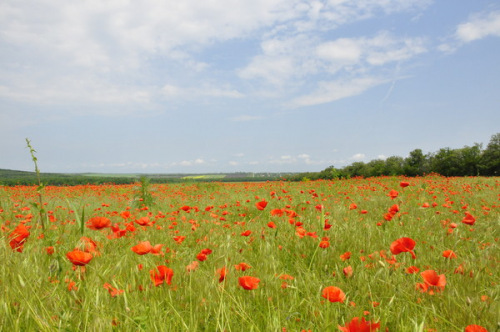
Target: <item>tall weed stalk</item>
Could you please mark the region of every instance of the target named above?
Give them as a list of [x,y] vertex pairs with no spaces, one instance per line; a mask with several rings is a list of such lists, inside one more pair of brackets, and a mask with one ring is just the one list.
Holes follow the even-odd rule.
[[26,137],[26,142],[28,149],[29,147],[31,157],[33,162],[35,166],[35,171],[37,179],[38,186],[36,190],[38,194],[39,206],[36,203],[32,203],[32,206],[38,210],[40,219],[40,223],[43,230],[45,230],[45,223],[46,215],[43,202],[43,192],[45,185],[41,182],[40,171],[38,167],[37,161],[37,157],[35,155],[36,150],[32,146],[30,140]]

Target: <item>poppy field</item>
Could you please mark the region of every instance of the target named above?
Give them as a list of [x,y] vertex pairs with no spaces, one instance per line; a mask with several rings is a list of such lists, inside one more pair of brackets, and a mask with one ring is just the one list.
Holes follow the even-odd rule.
[[354,178],[345,180],[297,182],[155,184],[143,189],[140,185],[94,185],[38,188],[33,186],[0,187],[1,260],[0,287],[0,326],[9,331],[366,331],[497,331],[499,322],[499,269],[500,179],[493,177],[448,178],[432,175],[414,178],[396,177]]

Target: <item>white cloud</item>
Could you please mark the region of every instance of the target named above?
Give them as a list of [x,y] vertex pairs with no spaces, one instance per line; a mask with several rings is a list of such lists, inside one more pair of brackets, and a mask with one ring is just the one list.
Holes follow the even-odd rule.
[[470,16],[468,21],[460,24],[456,27],[454,35],[447,41],[438,46],[438,50],[447,53],[452,53],[465,44],[491,36],[500,37],[500,11],[495,11],[493,12],[488,12],[476,13]]
[[463,23],[459,25],[456,30],[456,38],[462,42],[466,43],[477,40],[482,39],[488,36],[495,36],[500,37],[500,11],[495,12],[477,14],[473,15],[468,22]]
[[[321,32],[334,30],[339,26],[372,17],[381,13],[412,12],[427,7],[431,0],[379,0],[345,1],[271,0],[237,1],[231,0],[209,1],[183,0],[102,1],[94,0],[75,2],[48,0],[34,4],[28,0],[20,0],[0,3],[0,47],[2,51],[0,69],[0,97],[25,102],[50,104],[89,103],[120,106],[131,103],[141,105],[130,109],[154,108],[166,99],[183,98],[245,98],[249,93],[236,88],[232,80],[255,81],[255,89],[251,84],[243,85],[258,96],[281,96],[301,90],[308,79],[316,80],[327,68],[331,74],[339,70],[339,65],[354,65],[354,71],[366,71],[366,64],[377,66],[391,62],[408,59],[422,51],[422,44],[416,39],[393,39],[392,43],[377,48],[373,39],[353,38],[323,39]],[[249,53],[247,63],[239,68],[224,69],[224,75],[219,76],[221,69],[202,55],[208,48],[235,40],[261,41],[258,53]],[[274,89],[261,82],[269,83]]]
[[261,78],[271,83],[277,85],[290,78],[293,74],[295,69],[292,57],[266,56],[256,56],[249,65],[240,71],[239,76],[244,79],[250,79]]
[[350,157],[350,159],[356,161],[360,161],[364,160],[366,156],[364,155],[366,154],[361,153],[357,153]]
[[[427,51],[425,39],[417,37],[413,38],[398,38],[387,32],[381,31],[372,37],[340,38],[329,41],[322,41],[315,37],[310,38],[306,35],[293,36],[289,38],[283,37],[281,39],[273,38],[263,41],[261,46],[263,53],[254,57],[247,67],[243,68],[239,73],[241,78],[248,79],[255,79],[276,86],[286,86],[285,93],[292,91],[301,91],[308,81],[314,81],[315,77],[320,77],[315,91],[305,96],[295,98],[291,104],[295,107],[326,103],[359,94],[371,87],[386,82],[386,73],[374,75],[373,72],[380,71],[384,65],[407,60]],[[325,76],[331,77],[331,81],[325,80]]]
[[336,40],[328,42],[323,43],[318,46],[316,51],[318,56],[323,59],[336,62],[347,63],[357,62],[359,59],[362,53],[361,45],[354,39],[345,38],[341,38]]

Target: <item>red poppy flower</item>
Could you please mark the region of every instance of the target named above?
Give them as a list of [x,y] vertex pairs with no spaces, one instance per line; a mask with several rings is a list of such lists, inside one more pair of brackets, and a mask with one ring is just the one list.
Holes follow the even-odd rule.
[[142,226],[150,226],[152,225],[152,221],[147,217],[142,217],[140,218],[135,220],[136,223]]
[[465,328],[465,332],[487,332],[489,331],[485,328],[479,325],[476,325],[472,324],[474,325],[469,325]]
[[236,265],[234,265],[234,268],[239,271],[244,271],[251,268],[251,266],[246,263],[242,262],[243,263],[240,263]]
[[271,215],[272,216],[282,216],[284,213],[285,212],[281,209],[273,209],[273,211],[272,209],[270,213]]
[[417,284],[417,288],[424,292],[429,292],[430,295],[434,294],[434,291],[439,292],[445,289],[446,282],[446,278],[444,274],[438,275],[436,271],[432,270],[426,270],[421,273],[422,278],[424,279],[424,283]]
[[266,207],[268,203],[264,200],[263,200],[259,202],[258,202],[255,204],[258,210],[264,210]]
[[216,272],[219,277],[219,283],[223,282],[225,279],[227,274],[227,270],[226,267],[223,267],[219,269],[218,268]]
[[410,252],[410,255],[411,253],[413,259],[417,258],[413,250],[415,246],[416,242],[412,239],[407,237],[403,237],[393,242],[390,247],[392,254],[396,255],[403,252]]
[[274,229],[276,228],[276,224],[272,221],[270,221],[267,225],[268,227]]
[[124,290],[120,290],[116,288],[114,288],[111,284],[107,283],[106,282],[103,286],[104,288],[108,290],[109,294],[113,297],[115,297],[120,294],[124,293]]
[[391,190],[387,196],[388,196],[392,199],[395,199],[398,195],[399,193],[395,190]]
[[279,276],[279,279],[284,280],[294,280],[294,277],[290,275],[286,274],[283,274]]
[[127,229],[121,229],[117,226],[110,225],[112,226],[110,227],[113,233],[114,234],[107,235],[107,238],[110,239],[115,239],[120,238],[126,235]]
[[238,278],[239,285],[246,290],[250,290],[257,289],[260,281],[258,278],[250,276],[244,276]]
[[96,216],[98,217],[96,217],[90,218],[86,223],[86,227],[87,227],[93,230],[99,230],[105,228],[111,227],[111,221],[109,218]]
[[329,300],[331,302],[339,302],[343,303],[346,297],[345,293],[339,288],[334,286],[328,286],[322,290],[322,297]]
[[74,265],[80,266],[84,266],[89,263],[92,259],[93,258],[92,254],[76,249],[72,251],[67,253],[66,257],[67,257],[70,262]]
[[141,242],[135,246],[130,249],[139,255],[144,255],[149,253],[153,248],[149,241],[143,241],[145,242]]
[[400,183],[400,187],[404,188],[410,185],[410,184],[409,182],[401,181]]
[[388,210],[389,213],[393,215],[394,215],[398,212],[400,211],[399,205],[397,204],[395,204],[391,206]]
[[122,211],[120,214],[120,215],[123,219],[127,219],[131,217],[131,215],[130,211]]
[[199,252],[206,255],[208,255],[212,253],[212,250],[208,248],[204,248],[206,249],[203,249]]
[[350,277],[353,275],[353,270],[351,266],[349,266],[343,269],[343,274],[347,277],[349,278]]
[[45,249],[48,255],[52,255],[53,254],[55,250],[53,246],[48,246],[50,247],[46,247]]
[[406,269],[406,273],[410,274],[414,274],[419,272],[421,270],[417,267],[415,266],[411,266]]
[[368,332],[377,331],[380,327],[380,323],[371,322],[365,320],[365,317],[362,317],[360,321],[359,317],[354,317],[351,321],[344,326],[338,326],[339,330],[345,332]]
[[443,250],[442,256],[446,258],[453,259],[457,257],[455,253],[451,250],[445,250],[444,252]]
[[173,237],[174,241],[178,243],[179,244],[180,244],[185,240],[186,236],[177,236]]
[[247,230],[243,232],[242,231],[241,236],[249,236],[252,232],[249,230]]
[[161,250],[163,246],[163,244],[157,244],[153,246],[150,252],[152,253],[150,254],[157,255],[163,255],[163,252],[162,254]]
[[11,246],[12,250],[14,250],[18,252],[22,252],[23,250],[24,243],[25,243],[30,234],[29,230],[32,226],[25,226],[24,224],[20,223],[9,236],[10,240],[9,245]]
[[327,240],[322,240],[321,242],[320,240],[319,246],[320,248],[325,249],[329,247],[330,246],[330,242]]
[[68,291],[73,291],[71,290],[77,291],[78,289],[78,287],[77,287],[75,282],[73,281],[69,281],[68,285],[67,286]]
[[173,270],[163,265],[158,265],[156,270],[150,270],[150,277],[153,282],[155,286],[158,286],[165,282],[169,285],[171,285],[171,281],[174,273]]
[[340,257],[342,261],[346,261],[346,260],[350,259],[351,255],[351,252],[345,252],[344,254],[340,255]]
[[462,220],[462,223],[469,225],[474,225],[474,224],[476,221],[475,217],[470,214],[471,213],[465,212],[465,216],[466,215]]
[[198,260],[203,262],[204,261],[207,259],[207,255],[203,253],[199,252],[201,253],[198,253],[196,257]]
[[195,271],[198,267],[199,266],[199,262],[198,261],[194,261],[192,262],[186,266],[186,271],[189,272]]
[[358,206],[354,203],[351,203],[349,207],[350,211],[351,210],[357,209]]

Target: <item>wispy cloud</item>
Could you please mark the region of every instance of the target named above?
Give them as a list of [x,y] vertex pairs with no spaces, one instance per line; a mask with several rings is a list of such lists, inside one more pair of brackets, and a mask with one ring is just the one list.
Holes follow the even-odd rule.
[[471,42],[491,36],[496,37],[500,37],[500,11],[494,11],[492,12],[481,12],[472,14],[466,22],[459,24],[456,28],[454,33],[449,40],[450,41],[445,42],[438,46],[439,50],[447,53],[451,53],[455,51],[460,47]]
[[500,10],[495,12],[475,14],[471,17],[469,21],[461,24],[457,27],[456,32],[456,38],[462,42],[466,43],[477,40],[482,39],[488,36],[495,36],[500,37]]
[[358,78],[349,80],[340,80],[328,82],[320,82],[318,85],[318,89],[310,94],[299,97],[291,101],[290,106],[295,107],[299,107],[308,106],[326,103],[353,96],[358,95],[373,87],[386,83],[388,79],[384,79],[369,77],[365,78]]
[[[305,35],[295,36],[287,38],[265,40],[262,45],[263,54],[256,56],[247,67],[240,71],[240,77],[248,79],[259,79],[269,84],[279,86],[288,86],[287,92],[291,90],[301,91],[307,86],[313,86],[313,91],[306,95],[293,97],[291,103],[285,104],[292,107],[308,106],[330,102],[360,94],[372,87],[385,83],[390,80],[394,81],[393,75],[383,71],[385,66],[397,62],[399,67],[402,62],[413,58],[420,54],[427,52],[426,39],[421,37],[407,38],[398,38],[385,31],[380,31],[372,37],[340,38],[328,41],[323,41],[313,37],[309,38]],[[318,82],[315,88],[314,80]]]

